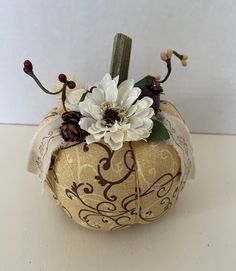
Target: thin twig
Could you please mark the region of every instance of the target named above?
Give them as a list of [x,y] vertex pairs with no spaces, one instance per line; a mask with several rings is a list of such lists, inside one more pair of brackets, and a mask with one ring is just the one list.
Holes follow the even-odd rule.
[[[162,60],[166,62],[167,66],[167,73],[165,77],[163,78],[165,79],[159,80],[154,80],[158,83],[163,83],[168,79],[170,75],[172,70],[171,59],[171,54],[169,57],[164,51],[164,57],[166,57],[166,60],[165,58],[163,59],[162,57]],[[174,50],[172,50],[173,54],[182,62],[182,66],[183,65],[184,57],[185,56],[187,60],[187,56],[185,55],[180,54]],[[184,65],[185,67],[187,64]]]
[[39,80],[33,72],[28,72],[27,74],[33,78],[33,79],[42,90],[46,93],[52,95],[56,95],[62,92],[65,87],[66,89],[66,82],[65,82],[60,90],[55,92],[52,92],[46,89]]
[[171,59],[167,59],[166,61],[167,65],[167,73],[165,77],[160,81],[156,81],[159,83],[164,83],[169,77],[171,73],[172,69],[171,63]]

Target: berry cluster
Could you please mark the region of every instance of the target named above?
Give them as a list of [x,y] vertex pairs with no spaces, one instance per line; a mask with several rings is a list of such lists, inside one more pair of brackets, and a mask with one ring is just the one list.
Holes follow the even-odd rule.
[[[64,74],[59,74],[58,79],[60,82],[65,83],[69,87],[67,88],[74,89],[76,87],[76,83],[73,81],[68,81],[66,75]],[[24,67],[23,69],[25,73],[29,75],[33,74],[33,66],[31,61],[29,60],[25,60],[24,63]]]
[[33,72],[33,66],[30,60],[25,60],[24,63],[24,68],[23,69],[25,73],[30,74],[28,73]]
[[157,80],[158,83],[162,83],[166,81],[170,75],[171,73],[172,68],[171,63],[171,59],[172,55],[175,55],[181,62],[182,66],[187,66],[187,62],[188,56],[184,54],[183,55],[178,53],[174,50],[170,49],[166,50],[168,51],[164,51],[160,53],[160,56],[162,60],[166,62],[167,66],[167,73],[165,77],[160,81],[161,80]]
[[67,81],[67,78],[65,74],[59,74],[58,79],[60,82],[65,83],[67,84],[68,88],[73,89],[76,87],[76,83],[73,81]]
[[24,63],[24,69],[23,67],[24,72],[33,78],[34,80],[43,91],[48,94],[55,95],[61,93],[61,98],[63,106],[65,111],[67,111],[65,106],[66,94],[66,87],[70,88],[68,89],[73,89],[76,87],[76,83],[73,81],[71,81],[67,80],[67,78],[65,74],[59,74],[58,79],[63,84],[62,88],[58,91],[54,92],[47,90],[42,84],[36,76],[33,71],[33,65],[30,60],[25,60]]
[[188,56],[184,54],[182,55],[171,49],[169,49],[165,52],[166,51],[162,51],[160,54],[161,59],[164,61],[166,61],[171,58],[173,54],[181,60],[181,62],[182,66],[186,67],[187,65]]

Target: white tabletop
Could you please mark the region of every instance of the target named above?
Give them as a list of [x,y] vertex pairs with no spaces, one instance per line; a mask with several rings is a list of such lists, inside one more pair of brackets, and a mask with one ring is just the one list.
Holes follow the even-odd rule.
[[28,146],[36,127],[0,125],[0,140],[1,148],[0,157],[1,171],[0,182],[1,186],[0,195],[0,271],[7,271],[15,270],[20,271],[34,270],[39,271],[62,271],[79,270],[83,271],[130,270],[161,270],[165,271],[172,270],[190,271],[201,270],[235,270],[236,260],[236,136],[198,135],[193,135],[192,139],[195,153],[197,173],[196,180],[188,183],[175,206],[157,222],[149,225],[133,227],[127,230],[112,232],[95,232],[85,229],[71,221],[66,215],[46,194],[41,198],[41,185],[36,177],[25,171]]

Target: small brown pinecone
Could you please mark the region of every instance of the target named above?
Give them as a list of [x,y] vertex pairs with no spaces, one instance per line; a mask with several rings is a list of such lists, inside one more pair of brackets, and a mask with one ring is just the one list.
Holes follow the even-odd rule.
[[71,142],[77,142],[82,141],[84,140],[86,135],[86,131],[82,130],[79,125],[79,120],[80,122],[81,115],[79,112],[73,111],[69,111],[62,114],[62,116],[63,122],[61,127],[60,128],[61,133],[62,137],[66,142],[70,141]]

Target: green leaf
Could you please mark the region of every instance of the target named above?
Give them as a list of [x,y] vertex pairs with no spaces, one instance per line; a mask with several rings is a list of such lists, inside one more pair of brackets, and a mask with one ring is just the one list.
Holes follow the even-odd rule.
[[155,120],[154,118],[153,123],[153,127],[152,132],[148,139],[150,141],[162,141],[166,140],[170,138],[169,133],[168,131],[162,123],[158,120]]
[[135,87],[143,85],[150,85],[155,79],[156,78],[150,75],[148,75],[146,76],[139,81],[135,83]]

